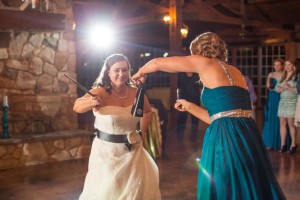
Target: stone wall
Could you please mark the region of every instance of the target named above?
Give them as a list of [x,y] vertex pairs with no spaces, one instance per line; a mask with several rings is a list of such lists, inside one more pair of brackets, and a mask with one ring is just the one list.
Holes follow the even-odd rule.
[[90,153],[91,143],[90,136],[90,132],[79,130],[71,130],[69,131],[63,131],[50,133],[43,135],[38,135],[27,137],[23,137],[16,139],[12,139],[0,140],[0,170],[4,169],[27,166],[42,164],[59,161],[88,157]]
[[[11,30],[9,45],[7,48],[0,48],[0,104],[4,95],[8,96],[9,106],[9,131],[13,138],[24,135],[29,135],[42,134],[55,131],[74,129],[78,128],[77,115],[72,109],[74,101],[77,97],[77,87],[64,76],[64,72],[76,79],[76,60],[74,34],[72,27],[73,23],[73,15],[71,1],[67,0],[55,0],[51,7],[55,13],[61,13],[65,14],[66,18],[65,22],[66,26],[66,30],[59,32],[31,32]],[[2,126],[2,119],[0,122],[0,131]],[[1,117],[3,112],[0,112]]]

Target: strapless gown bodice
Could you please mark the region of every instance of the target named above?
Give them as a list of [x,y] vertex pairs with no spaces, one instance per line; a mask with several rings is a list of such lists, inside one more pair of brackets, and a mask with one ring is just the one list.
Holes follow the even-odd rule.
[[107,133],[114,134],[127,134],[132,131],[136,130],[137,122],[138,122],[140,118],[132,116],[130,112],[131,108],[131,106],[126,107],[110,106],[106,106],[101,108],[96,112],[94,112],[95,117],[95,121],[94,126],[97,129]]
[[223,86],[211,89],[206,87],[203,89],[201,97],[202,103],[208,111],[209,115],[211,116],[217,113],[232,110],[238,109],[247,110],[251,110],[251,104],[249,92],[243,88],[236,86]]
[[279,81],[276,79],[272,77],[270,78],[270,82],[273,87],[271,88],[270,89],[270,90],[274,90],[274,89]]

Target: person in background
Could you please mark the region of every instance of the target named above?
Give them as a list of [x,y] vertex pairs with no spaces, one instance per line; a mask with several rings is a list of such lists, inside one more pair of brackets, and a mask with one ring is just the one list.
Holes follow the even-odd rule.
[[[83,113],[92,109],[95,117],[94,125],[97,131],[97,136],[93,141],[89,161],[88,172],[86,176],[84,187],[79,199],[82,200],[106,200],[110,199],[151,200],[160,200],[161,198],[159,187],[159,175],[157,166],[149,154],[143,147],[142,139],[144,138],[151,119],[151,107],[146,97],[144,97],[144,114],[142,118],[131,115],[131,109],[138,90],[131,86],[130,75],[130,65],[128,60],[123,54],[113,54],[106,59],[102,67],[101,71],[90,92],[95,95],[94,97],[87,93],[82,97],[77,99],[74,104],[73,110],[78,113]],[[139,121],[140,123],[141,135],[135,130]]]
[[296,61],[296,69],[297,79],[296,88],[298,95],[296,108],[295,115],[295,121],[294,123],[297,128],[299,127],[300,119],[300,59],[299,57]]
[[[296,70],[294,61],[290,60],[285,60],[285,70],[281,82],[275,87],[276,91],[280,93],[280,98],[278,110],[278,116],[280,120],[280,129],[281,143],[281,147],[280,152],[282,153],[286,152],[291,153],[295,153],[297,148],[296,141],[296,129],[294,125],[295,112],[296,108],[297,98],[296,81]],[[287,128],[287,124],[290,135],[291,139],[291,145],[289,148],[286,144]]]
[[[296,83],[296,90],[298,95],[297,100],[295,115],[295,119],[294,124],[296,128],[295,142],[296,140],[297,142],[297,135],[299,130],[300,116],[300,60],[299,57],[296,61],[296,72],[297,76]],[[296,149],[295,147],[295,151],[296,153]],[[297,148],[297,143],[296,146]]]
[[[200,105],[200,90],[199,77],[197,73],[179,73],[177,79],[177,88],[180,92],[180,98],[185,99],[198,105]],[[177,132],[176,130],[177,138],[178,140],[182,141],[184,137],[184,132],[186,128],[186,123],[188,115],[188,113],[186,112],[180,112],[178,116],[177,123]],[[192,127],[191,127],[189,140],[191,141],[195,141],[197,140],[198,130],[199,119],[193,115],[191,115],[191,123]]]
[[246,82],[250,96],[252,110],[253,112],[253,117],[255,120],[255,111],[256,105],[255,105],[257,101],[257,96],[252,82],[250,78],[246,75],[244,75],[244,78]]
[[198,200],[227,199],[236,199],[251,200],[255,199],[264,200],[269,200],[273,199],[280,200],[286,199],[279,186],[274,173],[255,121],[252,117],[252,111],[250,97],[246,83],[240,71],[235,67],[227,63],[228,53],[226,44],[219,36],[211,32],[206,32],[196,37],[192,42],[190,46],[191,55],[187,56],[178,56],[162,58],[156,58],[150,61],[140,68],[136,74],[131,78],[135,81],[140,81],[144,82],[147,74],[159,71],[174,73],[183,72],[198,73],[203,85],[201,100],[205,108],[183,99],[177,100],[174,106],[179,111],[191,113],[206,123],[210,124],[207,129],[204,138],[200,163],[198,163],[199,169],[197,193]]
[[280,58],[278,58],[274,60],[273,65],[274,71],[269,73],[267,78],[266,87],[268,91],[267,95],[267,99],[266,103],[264,107],[264,118],[262,134],[262,138],[265,146],[268,150],[275,149],[280,149],[281,147],[280,128],[279,118],[277,114],[278,114],[278,109],[280,97],[280,93],[278,93],[275,89],[276,85],[279,83],[282,78],[284,70],[284,60]]

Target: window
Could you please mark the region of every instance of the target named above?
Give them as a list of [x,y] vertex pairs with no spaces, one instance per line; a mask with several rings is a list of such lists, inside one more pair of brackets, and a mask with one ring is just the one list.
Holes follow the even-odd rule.
[[230,63],[237,66],[243,74],[249,76],[253,83],[256,92],[258,97],[257,105],[262,107],[265,103],[267,95],[266,86],[266,82],[268,74],[273,70],[273,62],[276,58],[280,58],[285,59],[285,45],[267,45],[269,46],[253,47],[237,47],[230,50],[231,57],[229,59]]

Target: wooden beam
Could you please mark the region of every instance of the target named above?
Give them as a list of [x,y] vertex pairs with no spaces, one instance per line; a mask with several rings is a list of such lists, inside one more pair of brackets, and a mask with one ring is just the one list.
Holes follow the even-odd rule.
[[228,0],[211,0],[207,1],[197,1],[192,3],[191,6],[197,7],[201,6],[202,7],[211,7],[219,4],[234,3],[239,2],[239,0],[238,1]]
[[194,20],[212,22],[220,23],[224,24],[241,25],[243,21],[245,24],[254,26],[259,27],[266,27],[281,28],[281,25],[277,23],[255,20],[246,20],[248,19],[243,20],[240,18],[228,17],[216,11],[205,8],[201,9],[201,11],[198,10],[200,9],[190,10],[192,9],[186,10],[184,7],[184,19],[187,20]]
[[126,19],[122,19],[117,21],[117,23],[119,26],[123,26],[139,24],[144,24],[160,21],[162,21],[162,19],[156,19],[158,18],[150,13],[147,15]]
[[275,4],[285,4],[289,2],[297,2],[300,0],[284,0],[286,1],[278,0],[248,0],[247,3],[248,4],[272,4],[270,3]]
[[[182,25],[182,5],[183,1],[181,0],[170,0],[169,3],[169,15],[171,18],[171,23],[169,29],[169,48],[171,55],[172,56],[177,55],[175,54],[180,55],[182,52],[182,43],[181,32],[180,32]],[[170,74],[170,113],[169,128],[173,129],[176,125],[176,121],[177,119],[175,110],[173,105],[176,101],[177,76],[177,74]]]
[[65,16],[66,15],[62,14],[42,13],[34,11],[24,11],[4,10],[0,10],[0,30],[3,31],[13,30],[20,31],[61,31],[65,30]]
[[120,8],[124,5],[134,5],[138,7],[143,7],[147,8],[151,10],[155,10],[156,12],[163,13],[168,13],[169,11],[168,7],[162,6],[161,4],[157,4],[153,3],[143,0],[123,0],[119,2],[116,4],[99,1],[91,1],[73,0],[73,4],[93,5],[109,5],[115,7],[120,7]]
[[[278,29],[282,29],[280,24],[266,21],[254,20],[250,20],[244,19],[225,16],[217,11],[211,8],[205,6],[200,9],[197,7],[190,5],[189,5],[183,8],[183,19],[186,20],[194,20],[206,22],[212,22],[224,24],[240,25],[243,23],[253,26],[258,27],[269,27]],[[152,11],[145,16],[137,17],[123,20],[119,20],[119,24],[122,25],[129,25],[134,24],[149,23],[161,20],[156,18],[157,14],[157,11],[156,13]]]
[[112,8],[112,17],[114,20],[118,19],[120,12],[121,14],[123,10],[127,3],[125,2],[127,1],[122,1],[120,2]]
[[145,7],[151,10],[155,10],[155,12],[163,13],[167,13],[169,12],[169,8],[164,7],[158,4],[147,2],[149,1],[140,0],[136,0],[137,4]]

